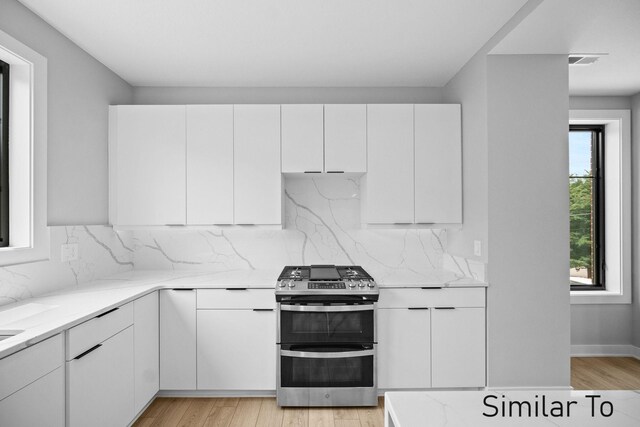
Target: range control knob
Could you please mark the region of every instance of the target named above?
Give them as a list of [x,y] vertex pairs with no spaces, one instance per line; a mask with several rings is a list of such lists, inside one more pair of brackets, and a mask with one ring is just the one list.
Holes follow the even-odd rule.
[[348,283],[349,288],[353,288],[356,287],[356,282],[352,280],[351,279]]
[[361,288],[366,286],[366,282],[363,280],[361,280],[358,285],[360,286],[358,287],[362,287]]
[[282,287],[281,288],[286,286],[286,282],[283,280],[278,282],[278,287]]
[[290,279],[288,285],[291,289],[292,288],[296,286],[295,281],[291,280]]
[[374,288],[375,286],[375,282],[371,282],[371,280],[368,284],[369,289],[370,288]]

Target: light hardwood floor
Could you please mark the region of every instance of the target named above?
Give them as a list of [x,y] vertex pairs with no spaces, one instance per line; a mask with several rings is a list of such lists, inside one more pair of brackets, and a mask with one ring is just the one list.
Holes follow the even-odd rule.
[[[185,426],[210,426],[227,427],[231,426],[272,427],[297,426],[314,427],[383,427],[384,402],[381,397],[377,408],[279,408],[274,398],[157,398],[136,422],[133,426],[165,426],[170,427]],[[572,386],[578,390],[640,390],[640,360],[627,357],[576,357],[571,359]]]
[[378,407],[366,408],[281,408],[276,405],[275,398],[157,398],[135,423],[134,427],[151,426],[186,426],[227,427],[231,426],[272,427],[298,426],[319,427],[380,427],[384,426],[383,417],[383,399],[380,398]]
[[575,357],[571,359],[571,383],[575,390],[640,390],[640,360],[630,357]]

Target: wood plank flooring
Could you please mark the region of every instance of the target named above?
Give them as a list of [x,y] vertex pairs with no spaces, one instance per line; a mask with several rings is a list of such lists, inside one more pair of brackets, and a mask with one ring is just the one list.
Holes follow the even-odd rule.
[[[281,408],[276,405],[275,398],[156,398],[133,426],[152,426],[181,427],[193,426],[222,427],[238,426],[257,427],[383,427],[383,420],[384,403],[381,397],[377,408]],[[572,386],[578,390],[640,390],[640,360],[628,357],[576,357],[571,360]]]
[[237,426],[252,427],[383,427],[383,398],[380,398],[378,407],[364,408],[281,408],[277,406],[275,398],[169,398],[157,397],[134,424],[135,427],[161,426],[166,427],[233,427]]
[[571,360],[571,383],[575,390],[640,390],[640,360],[630,357],[573,357]]

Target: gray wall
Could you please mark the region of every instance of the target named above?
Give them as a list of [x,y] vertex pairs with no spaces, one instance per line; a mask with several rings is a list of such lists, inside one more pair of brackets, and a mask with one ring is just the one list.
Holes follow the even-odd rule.
[[[633,328],[633,306],[629,304],[573,304],[571,308],[571,345],[627,345],[632,344]],[[609,96],[582,97],[570,97],[570,109],[586,109],[595,110],[618,109],[632,109],[632,97]],[[636,111],[635,118],[636,123],[632,123],[632,134],[636,134],[633,130],[639,125]],[[634,150],[635,155],[634,164],[638,164],[638,150]],[[637,231],[634,236],[633,246],[637,245]],[[638,212],[637,207],[637,200],[634,200],[634,212]],[[633,293],[637,308],[637,289]],[[634,183],[638,182],[637,177],[634,171]],[[636,222],[633,227],[638,230]],[[638,262],[633,262],[635,267]],[[636,213],[633,219],[637,219]],[[637,278],[633,282],[637,284]],[[632,145],[637,146],[637,142]]]
[[568,151],[567,140],[569,103],[566,55],[490,55],[487,60],[488,132],[488,225],[490,240],[488,304],[488,385],[492,387],[530,386],[539,387],[569,386],[570,382],[570,311],[567,273],[569,266],[569,203],[566,181],[568,174]]
[[134,87],[134,103],[142,105],[151,104],[213,104],[272,103],[276,104],[299,103],[442,103],[442,88],[417,87],[361,88],[268,88],[264,87],[254,88],[217,88],[163,87]]
[[632,199],[633,212],[632,221],[633,239],[632,243],[633,247],[632,264],[633,264],[632,319],[633,323],[632,338],[633,345],[640,348],[640,201],[639,197],[640,179],[640,92],[631,99],[632,117],[632,191]]
[[48,221],[49,225],[105,224],[108,220],[108,177],[107,152],[108,130],[108,104],[132,103],[133,91],[130,85],[15,0],[0,0],[0,29],[47,58],[48,62]]

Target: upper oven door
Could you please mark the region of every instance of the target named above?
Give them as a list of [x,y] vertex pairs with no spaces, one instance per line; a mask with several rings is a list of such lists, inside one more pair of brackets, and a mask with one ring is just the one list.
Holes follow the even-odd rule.
[[311,305],[293,304],[280,303],[279,332],[279,344],[325,344],[354,343],[372,343],[376,341],[375,320],[375,302],[352,304]]

